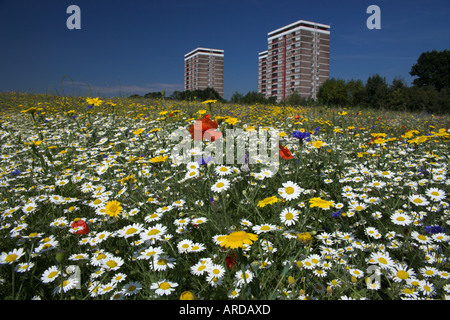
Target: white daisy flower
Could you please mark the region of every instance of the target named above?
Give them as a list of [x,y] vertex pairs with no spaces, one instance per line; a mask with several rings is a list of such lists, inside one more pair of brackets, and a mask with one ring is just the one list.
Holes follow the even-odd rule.
[[218,193],[222,192],[223,191],[228,190],[230,186],[230,182],[228,180],[224,179],[219,179],[211,188],[212,191]]
[[169,281],[164,279],[152,284],[150,288],[150,289],[155,290],[155,293],[161,296],[166,295],[170,295],[175,289],[178,285],[177,283]]
[[299,214],[298,210],[296,210],[292,208],[286,208],[281,212],[280,217],[281,222],[288,226],[294,225],[298,220]]
[[289,181],[282,184],[283,187],[278,189],[278,192],[281,197],[286,200],[292,200],[297,199],[304,190],[304,189],[294,182]]

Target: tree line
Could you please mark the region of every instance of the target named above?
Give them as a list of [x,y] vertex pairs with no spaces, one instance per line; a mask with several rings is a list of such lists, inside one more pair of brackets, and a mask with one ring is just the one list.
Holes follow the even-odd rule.
[[[386,79],[378,74],[370,75],[365,83],[361,80],[357,79],[346,80],[334,78],[329,79],[323,83],[319,89],[316,99],[306,98],[296,93],[289,96],[278,104],[293,105],[327,106],[357,108],[371,108],[387,110],[414,111],[423,111],[437,113],[450,112],[450,50],[439,51],[434,50],[421,54],[416,63],[412,67],[409,74],[415,78],[410,86],[401,78],[394,78],[392,83],[387,83]],[[198,101],[213,100],[241,104],[277,104],[275,97],[266,97],[259,92],[251,91],[244,95],[235,91],[229,101],[224,100],[217,91],[212,88],[207,88],[203,90],[183,91],[174,91],[168,98],[175,100]],[[158,99],[165,98],[164,92],[153,92],[144,95],[144,98]],[[139,95],[133,95],[135,99]]]
[[409,87],[402,78],[394,78],[392,83],[388,84],[385,78],[377,74],[371,75],[364,84],[361,80],[346,80],[332,78],[323,83],[319,90],[317,98],[317,102],[322,105],[346,107],[366,107],[380,109],[384,109],[408,111],[423,111],[444,113],[445,112],[450,112],[450,51],[446,50],[439,52],[435,50],[422,53],[418,59],[416,64],[413,65],[409,74],[415,78]]

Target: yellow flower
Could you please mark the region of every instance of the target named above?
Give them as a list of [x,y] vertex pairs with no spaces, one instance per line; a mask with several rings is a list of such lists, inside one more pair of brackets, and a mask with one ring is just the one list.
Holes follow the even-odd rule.
[[154,163],[163,162],[167,160],[168,158],[168,156],[164,156],[164,158],[161,154],[160,156],[152,158],[151,160],[150,158],[150,162]]
[[132,132],[134,133],[132,134],[139,135],[145,130],[142,128],[140,128],[138,129]]
[[323,146],[326,145],[323,141],[318,140],[313,142],[313,146],[318,149]]
[[222,247],[234,249],[235,248],[241,248],[245,245],[250,245],[259,238],[258,237],[258,236],[254,234],[245,232],[246,231],[237,231],[224,236],[220,236],[216,239],[220,244]]
[[317,207],[325,209],[329,209],[329,208],[334,206],[334,202],[332,201],[327,201],[318,197],[316,197],[309,200],[310,204],[310,208]]
[[29,109],[21,111],[23,113],[34,113],[38,111],[42,111],[44,109],[42,108],[30,107]]
[[263,207],[268,204],[272,204],[280,201],[280,199],[275,196],[272,196],[259,201],[257,205],[259,207]]
[[227,117],[225,121],[227,123],[231,125],[235,125],[239,120],[237,118],[231,117]]
[[151,130],[150,129],[150,133],[157,132],[161,131],[161,128],[155,128]]
[[385,138],[387,134],[385,133],[371,133],[371,136],[378,138],[381,137]]
[[108,215],[112,217],[117,217],[121,211],[122,209],[120,202],[113,200],[114,201],[109,201],[105,207],[105,213]]
[[180,300],[195,300],[195,296],[189,291],[185,291],[183,292],[182,292],[180,296]]
[[208,111],[204,110],[199,110],[198,113],[200,115],[202,115],[206,113]]
[[205,100],[207,101],[203,101],[202,104],[215,103],[217,103],[217,100]]
[[127,176],[121,179],[117,180],[119,183],[120,181],[123,186],[126,182],[136,182],[136,179],[134,178],[134,174],[131,175]]
[[35,146],[39,146],[42,142],[41,140],[36,140],[38,141],[32,140],[34,141],[26,142],[25,141],[25,145]]
[[380,137],[379,137],[373,141],[375,142],[373,143],[380,144],[384,144],[386,141],[387,140]]
[[297,236],[297,240],[304,243],[308,243],[311,239],[312,238],[310,233],[308,232],[304,232],[306,233],[298,233]]
[[86,101],[88,104],[96,106],[99,106],[104,102],[98,98],[87,98]]

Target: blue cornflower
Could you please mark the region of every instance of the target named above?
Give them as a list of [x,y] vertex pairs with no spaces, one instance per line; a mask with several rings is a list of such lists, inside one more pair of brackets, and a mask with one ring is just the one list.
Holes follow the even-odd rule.
[[305,131],[307,130],[303,131],[293,131],[293,137],[299,139],[304,139],[310,137],[310,135],[309,131]]
[[343,212],[340,208],[338,211],[334,212],[331,214],[333,218],[336,218],[341,216]]
[[197,160],[197,164],[198,163],[201,165],[206,165],[213,160],[213,157],[211,156],[209,156],[208,159],[206,159],[202,157],[201,159]]
[[320,127],[319,127],[315,128],[314,136],[315,135],[317,135],[320,130]]
[[432,225],[434,226],[429,225],[431,226],[425,226],[425,232],[429,234],[432,234],[444,232],[447,230],[441,226],[437,225]]
[[10,171],[10,175],[15,176],[17,176],[21,174],[23,172],[20,170],[17,169],[13,170],[11,173]]

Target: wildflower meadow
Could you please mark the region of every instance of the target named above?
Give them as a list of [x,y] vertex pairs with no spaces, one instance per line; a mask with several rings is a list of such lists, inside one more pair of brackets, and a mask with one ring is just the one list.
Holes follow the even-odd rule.
[[[168,300],[190,299],[213,300],[354,300],[446,299],[450,294],[449,227],[450,222],[449,191],[450,116],[424,113],[286,105],[247,105],[210,100],[202,102],[175,101],[168,99],[144,99],[58,96],[8,93],[0,95],[0,137],[1,141],[0,178],[0,295],[3,299]],[[223,146],[222,159],[218,147]]]

